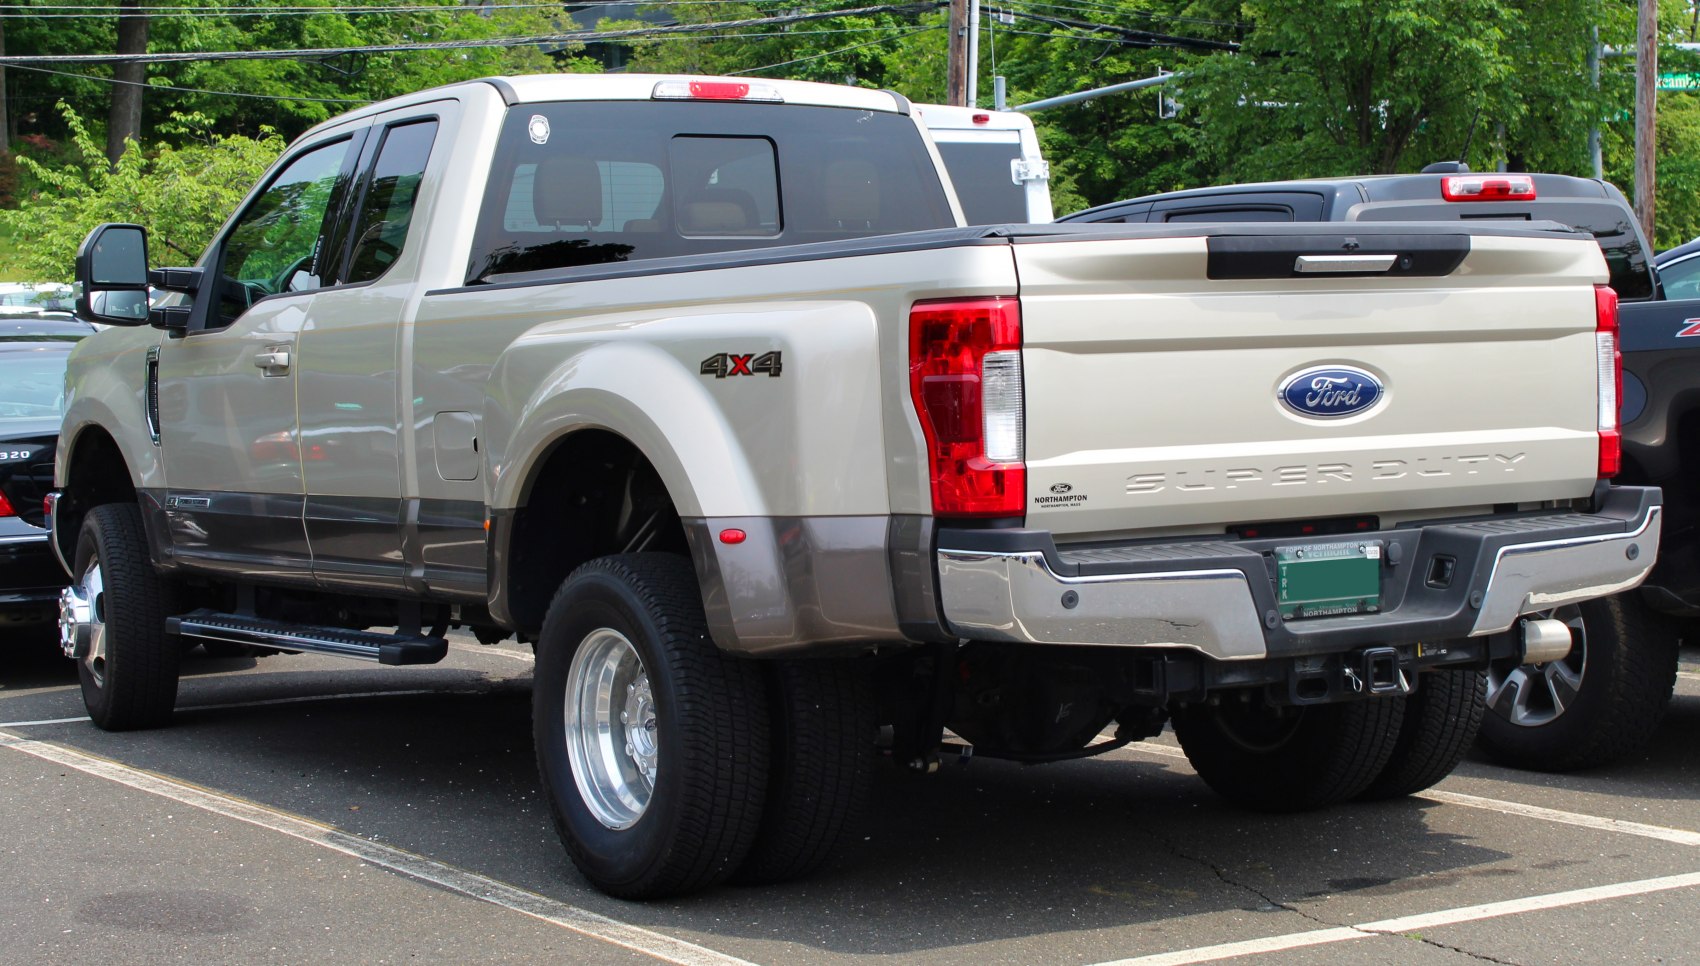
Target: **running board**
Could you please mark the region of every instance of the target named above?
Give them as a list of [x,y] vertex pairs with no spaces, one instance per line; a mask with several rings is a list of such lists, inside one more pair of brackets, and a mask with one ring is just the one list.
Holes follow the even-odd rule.
[[448,645],[446,638],[400,635],[336,628],[299,625],[202,609],[179,617],[166,618],[166,631],[186,638],[244,644],[293,651],[311,652],[374,661],[386,665],[436,664],[446,656]]

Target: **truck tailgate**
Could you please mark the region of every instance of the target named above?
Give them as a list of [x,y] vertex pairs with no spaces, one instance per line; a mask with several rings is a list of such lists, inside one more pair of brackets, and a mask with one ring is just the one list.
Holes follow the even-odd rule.
[[[1595,485],[1598,460],[1595,284],[1608,277],[1598,247],[1590,239],[1517,233],[1471,235],[1413,225],[1343,234],[1337,226],[1303,226],[1267,233],[1235,232],[1036,241],[1013,246],[1021,285],[1029,526],[1070,534],[1220,532],[1226,526],[1350,516],[1406,519],[1491,505],[1586,496]],[[1432,249],[1386,274],[1293,274],[1296,255],[1313,252],[1318,266],[1331,254],[1399,250],[1401,244]]]

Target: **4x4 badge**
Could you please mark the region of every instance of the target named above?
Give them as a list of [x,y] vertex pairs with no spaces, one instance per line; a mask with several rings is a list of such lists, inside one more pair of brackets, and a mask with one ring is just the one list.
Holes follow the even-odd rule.
[[780,377],[783,368],[781,351],[770,351],[760,354],[718,353],[703,360],[700,367],[700,375],[712,375],[717,379],[738,376],[765,374],[771,377]]

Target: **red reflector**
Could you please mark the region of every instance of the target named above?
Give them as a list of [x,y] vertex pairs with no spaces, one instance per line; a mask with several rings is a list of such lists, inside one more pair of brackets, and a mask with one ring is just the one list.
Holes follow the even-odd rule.
[[1597,284],[1595,288],[1596,316],[1596,340],[1598,377],[1598,424],[1599,444],[1598,477],[1604,479],[1613,477],[1621,471],[1622,457],[1621,434],[1622,362],[1617,294],[1609,285]]
[[723,544],[732,545],[742,544],[747,539],[747,535],[744,530],[733,528],[723,529],[719,534],[719,539]]
[[987,124],[990,122],[991,118],[989,114],[977,113],[972,116],[971,121],[975,124]]
[[689,86],[692,97],[711,99],[739,99],[748,95],[750,88],[749,83],[692,81]]
[[1022,340],[1019,304],[1013,297],[916,302],[910,315],[910,355],[912,399],[927,443],[928,468],[934,513],[943,516],[1023,516],[1025,508],[1025,462],[995,462],[987,458],[985,368],[986,355],[996,352],[1019,352]]
[[9,517],[16,516],[16,512],[5,495],[3,491],[0,491],[0,517]]
[[1538,196],[1531,175],[1461,175],[1442,177],[1441,184],[1443,197],[1449,201],[1513,201],[1534,200]]

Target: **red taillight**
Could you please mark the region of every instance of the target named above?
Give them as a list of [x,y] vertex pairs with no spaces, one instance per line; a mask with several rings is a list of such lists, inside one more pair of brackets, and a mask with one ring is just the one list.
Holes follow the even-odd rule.
[[1622,359],[1619,339],[1618,296],[1609,285],[1595,285],[1599,452],[1598,475],[1601,479],[1616,476],[1621,468],[1620,418],[1622,391]]
[[1448,176],[1441,179],[1442,194],[1446,201],[1523,201],[1536,199],[1537,195],[1532,177],[1527,175],[1483,175],[1470,175]]
[[692,81],[689,85],[691,96],[696,98],[717,99],[739,99],[748,95],[750,88],[749,83],[725,82],[710,82]]
[[1019,303],[1014,297],[916,302],[910,315],[910,358],[912,398],[927,442],[933,513],[945,516],[1022,516],[1025,502],[1024,421],[1021,369],[1022,338]]
[[3,491],[0,491],[0,517],[11,517],[16,516],[16,513]]

